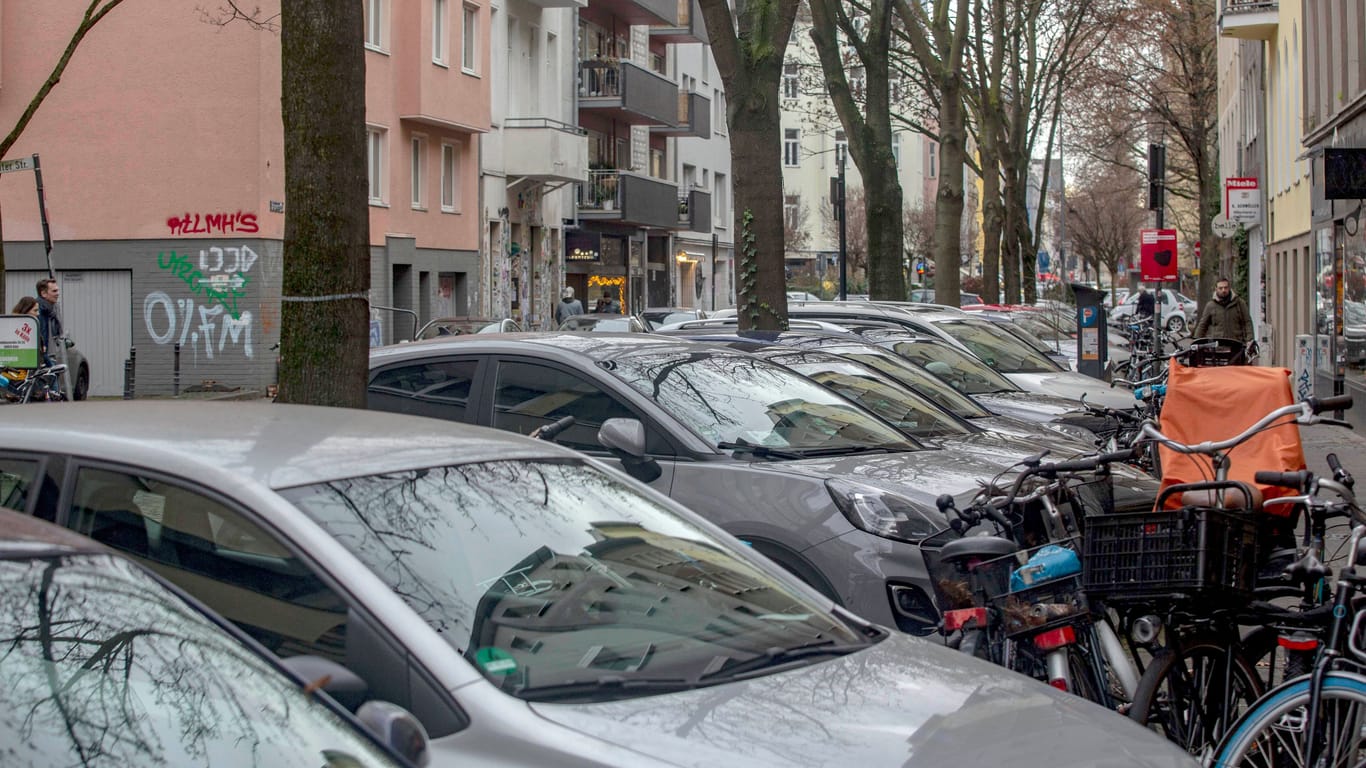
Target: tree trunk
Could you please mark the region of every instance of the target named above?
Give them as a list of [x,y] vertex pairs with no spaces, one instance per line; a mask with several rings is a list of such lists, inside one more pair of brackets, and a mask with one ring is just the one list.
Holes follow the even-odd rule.
[[1004,210],[1001,237],[1001,270],[1003,286],[1003,304],[1017,304],[1021,301],[1020,242],[1018,231],[1024,206],[1020,200],[1021,194],[1021,180],[1014,164],[1009,162],[1003,162],[1003,192]]
[[886,147],[879,148],[866,170],[862,169],[865,194],[865,222],[867,230],[869,285],[870,298],[874,300],[887,300],[904,301],[908,297],[902,260],[904,244],[903,195],[888,143]]
[[940,132],[940,176],[937,193],[934,252],[935,272],[935,302],[957,307],[960,302],[961,241],[960,236],[965,197],[964,166],[966,159],[966,130],[962,75],[956,69],[945,73],[941,83]]
[[370,272],[365,114],[365,71],[362,3],[328,0],[290,0],[281,5],[282,96],[287,210],[284,235],[279,382],[279,401],[355,407],[364,407],[368,356],[368,300]]
[[1001,253],[1002,233],[1005,222],[999,165],[998,142],[990,137],[996,129],[996,123],[985,114],[980,132],[982,139],[979,148],[979,160],[982,172],[983,226],[984,247],[982,260],[983,298],[987,303],[996,303],[1001,295]]
[[[729,122],[732,157],[746,159],[743,172],[734,173],[735,220],[732,225],[736,236],[738,322],[740,329],[785,330],[787,316],[783,216],[780,121],[777,99],[750,94],[746,97],[736,94],[730,105],[736,116]],[[734,93],[729,81],[726,85],[728,94]]]

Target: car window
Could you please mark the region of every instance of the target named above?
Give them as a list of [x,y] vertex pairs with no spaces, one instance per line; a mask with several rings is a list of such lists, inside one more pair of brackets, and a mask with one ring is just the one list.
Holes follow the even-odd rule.
[[395,765],[336,711],[300,690],[297,684],[126,560],[103,554],[70,554],[58,556],[0,560],[0,594],[4,594],[5,610],[0,610],[0,635],[5,641],[0,660],[0,684],[6,693],[0,732],[7,766],[75,765],[116,768],[139,766],[318,766],[346,768]]
[[237,624],[272,651],[282,655],[312,654],[343,663],[345,657],[346,603],[274,537],[236,511],[200,493],[153,478],[123,472],[85,467],[78,471],[67,522],[71,528],[111,547],[134,556],[164,577],[202,599],[211,608]]
[[[603,422],[610,418],[642,419],[636,412],[596,384],[575,374],[555,368],[527,362],[503,361],[498,364],[494,398],[493,427],[523,434],[567,416],[574,416],[575,422],[555,439],[557,443],[579,450],[600,452],[604,450],[596,436]],[[656,454],[664,449],[658,438],[647,438],[647,450]]]
[[969,395],[1016,391],[1019,389],[998,372],[985,365],[982,361],[946,344],[922,341],[899,341],[891,344],[894,351],[924,368],[930,373],[947,382],[956,389]]
[[947,320],[936,324],[990,367],[1003,373],[1035,373],[1056,371],[1057,367],[1038,351],[1025,342],[1011,336],[1006,330],[994,328],[989,322],[973,320]]
[[363,561],[496,687],[519,698],[558,701],[625,699],[726,681],[732,666],[754,675],[773,651],[814,644],[864,645],[857,633],[810,598],[740,555],[732,543],[719,541],[632,486],[575,459],[501,461],[396,472],[287,489],[282,493]]
[[0,506],[19,511],[27,511],[27,506],[33,484],[37,476],[38,462],[33,460],[27,460],[0,456]]
[[886,376],[928,399],[961,418],[977,418],[991,416],[990,412],[934,375],[900,357],[887,352],[858,351],[842,352],[838,349],[830,350],[860,362],[877,370]]
[[442,418],[455,421],[467,421],[470,394],[478,368],[478,360],[434,360],[400,365],[380,370],[370,381],[367,391],[367,406],[371,409]]

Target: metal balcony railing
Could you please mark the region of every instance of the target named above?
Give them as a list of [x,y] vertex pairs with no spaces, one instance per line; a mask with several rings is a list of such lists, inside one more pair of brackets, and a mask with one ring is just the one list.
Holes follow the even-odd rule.
[[1257,12],[1257,11],[1278,10],[1278,0],[1223,0],[1222,3],[1224,13]]
[[621,88],[622,78],[622,65],[620,61],[615,59],[595,59],[581,61],[581,96],[590,97],[619,97],[623,94]]
[[613,211],[621,209],[620,188],[621,177],[618,169],[606,169],[602,170],[590,170],[588,183],[578,185],[578,208],[586,210]]

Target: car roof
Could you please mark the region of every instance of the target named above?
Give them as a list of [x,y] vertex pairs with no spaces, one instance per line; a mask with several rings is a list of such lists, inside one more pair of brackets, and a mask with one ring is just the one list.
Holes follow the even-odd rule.
[[540,355],[566,360],[584,358],[594,361],[610,360],[624,354],[682,348],[692,349],[698,345],[681,337],[652,333],[556,331],[552,332],[527,332],[439,338],[372,349],[370,355],[371,369],[392,362],[444,353],[514,353],[533,349]]
[[0,558],[54,552],[88,552],[97,553],[110,551],[98,543],[74,532],[37,518],[8,509],[0,508]]
[[[46,453],[59,453],[160,468],[170,473],[197,478],[210,485],[249,479],[274,489],[393,471],[494,460],[576,456],[573,452],[550,443],[495,430],[448,421],[376,411],[261,402],[218,402],[153,400],[131,401],[116,400],[9,409],[0,425],[0,444]],[[402,347],[419,347],[426,342],[415,342]]]

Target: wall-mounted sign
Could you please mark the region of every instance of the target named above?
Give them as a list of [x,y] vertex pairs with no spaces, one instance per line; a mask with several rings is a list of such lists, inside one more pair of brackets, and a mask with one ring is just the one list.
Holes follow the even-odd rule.
[[565,261],[583,262],[587,261],[596,262],[601,260],[601,233],[581,230],[570,230],[565,233]]
[[30,315],[0,315],[0,366],[24,369],[33,369],[39,367],[37,318]]
[[1177,231],[1173,229],[1145,229],[1141,231],[1140,256],[1140,281],[1145,282],[1176,282],[1179,278],[1177,252]]
[[1325,148],[1324,153],[1324,193],[1327,200],[1366,198],[1366,148]]
[[1258,180],[1256,177],[1225,178],[1225,210],[1227,218],[1233,222],[1239,222],[1250,225],[1259,222],[1261,217],[1261,197]]

